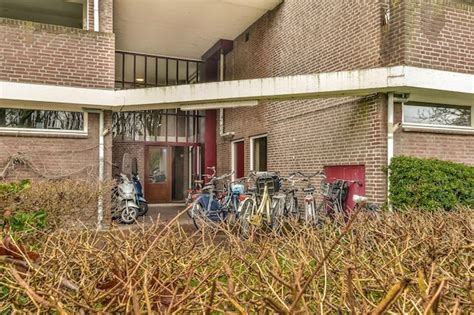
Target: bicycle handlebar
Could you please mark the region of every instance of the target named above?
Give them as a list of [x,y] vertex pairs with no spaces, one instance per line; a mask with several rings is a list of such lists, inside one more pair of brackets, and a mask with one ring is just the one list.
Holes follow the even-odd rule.
[[293,174],[298,175],[309,180],[310,179],[319,175],[325,175],[324,170],[321,170],[313,174],[309,175],[305,174],[300,171],[295,172],[295,173]]

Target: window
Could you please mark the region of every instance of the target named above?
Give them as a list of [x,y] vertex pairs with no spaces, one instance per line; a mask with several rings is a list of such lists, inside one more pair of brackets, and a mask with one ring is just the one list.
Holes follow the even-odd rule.
[[431,126],[449,128],[473,128],[472,107],[466,106],[444,105],[439,104],[417,103],[412,102],[404,105],[403,108],[403,123],[406,124],[424,126]]
[[267,171],[267,136],[265,135],[263,136],[259,136],[251,138],[251,169],[255,171]]
[[69,1],[47,0],[36,1],[26,0],[0,0],[0,16],[13,19],[30,21],[33,22],[57,25],[76,28],[83,28],[83,19],[85,16],[85,11],[86,7],[82,1]]
[[30,131],[63,132],[67,133],[76,132],[86,132],[86,117],[84,112],[57,111],[43,110],[17,109],[5,108],[0,108],[0,129],[4,130]]
[[166,142],[173,143],[177,142],[188,143],[196,143],[204,141],[203,137],[204,127],[202,123],[204,118],[203,113],[192,111],[184,111],[172,109],[166,110],[155,110],[140,112],[119,112],[113,113],[113,135],[114,141],[129,141]]

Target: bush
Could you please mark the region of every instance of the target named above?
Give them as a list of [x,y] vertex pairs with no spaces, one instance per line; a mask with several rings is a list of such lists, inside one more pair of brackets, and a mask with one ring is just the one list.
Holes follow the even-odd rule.
[[[18,227],[25,225],[24,228],[31,226],[38,227],[38,224],[53,229],[59,226],[75,224],[79,221],[83,224],[92,226],[96,223],[97,215],[97,206],[98,198],[101,193],[108,196],[112,186],[112,182],[106,182],[101,184],[97,181],[60,180],[62,181],[38,181],[30,184],[28,180],[17,183],[0,183],[0,219],[7,214],[11,216],[10,220],[17,218]],[[107,198],[105,198],[106,205],[104,205],[105,219],[109,217],[106,209],[108,209]]]
[[125,231],[114,229],[98,232],[94,230],[57,230],[41,238],[41,246],[36,251],[39,259],[25,273],[17,274],[12,264],[25,265],[24,260],[7,260],[12,255],[0,256],[0,269],[2,273],[0,288],[0,311],[8,309],[13,313],[101,314],[234,314],[238,313],[261,314],[382,314],[384,309],[390,314],[473,314],[472,246],[474,218],[468,209],[446,213],[437,213],[409,211],[398,213],[385,212],[377,219],[363,213],[348,227],[342,228],[338,223],[323,225],[319,230],[296,224],[281,233],[258,230],[245,240],[227,228],[212,230],[206,228],[202,234],[188,233],[177,221],[164,226],[159,224]]
[[461,207],[466,207],[474,209],[474,167],[456,163],[434,159],[422,159],[410,157],[401,156],[393,158],[389,168],[390,172],[390,200],[394,208],[400,210],[410,208],[427,211],[444,210],[450,210]]

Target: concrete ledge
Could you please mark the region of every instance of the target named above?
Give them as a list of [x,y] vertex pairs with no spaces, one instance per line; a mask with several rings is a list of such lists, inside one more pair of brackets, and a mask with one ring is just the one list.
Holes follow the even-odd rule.
[[86,107],[108,109],[119,111],[172,108],[196,104],[203,108],[210,103],[214,108],[218,102],[223,107],[231,107],[236,102],[266,100],[286,100],[308,98],[359,96],[376,93],[395,92],[423,95],[427,98],[435,96],[450,100],[452,104],[472,105],[474,101],[474,75],[405,66],[392,67],[303,75],[245,80],[150,88],[133,90],[106,90],[5,82],[0,82],[0,106],[16,105],[24,107],[29,106],[49,108],[57,107],[78,108]]

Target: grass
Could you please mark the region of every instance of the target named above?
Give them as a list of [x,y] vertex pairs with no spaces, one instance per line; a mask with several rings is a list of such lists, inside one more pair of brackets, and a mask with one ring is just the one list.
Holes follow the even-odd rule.
[[439,313],[474,313],[473,212],[467,209],[445,213],[423,213],[412,211],[401,213],[387,213],[376,219],[361,212],[348,224],[341,221],[329,221],[320,228],[315,229],[289,222],[280,234],[257,228],[248,239],[242,239],[233,228],[208,226],[203,233],[186,231],[175,221],[165,225],[160,224],[126,231],[115,228],[101,232],[90,230],[60,230],[47,234],[36,233],[36,252],[27,253],[26,239],[31,245],[31,234],[4,240],[3,252],[0,246],[0,313],[21,312],[56,312],[60,314],[100,312],[109,313],[203,313],[207,314],[232,313],[366,313],[381,314],[385,312],[434,314]]

